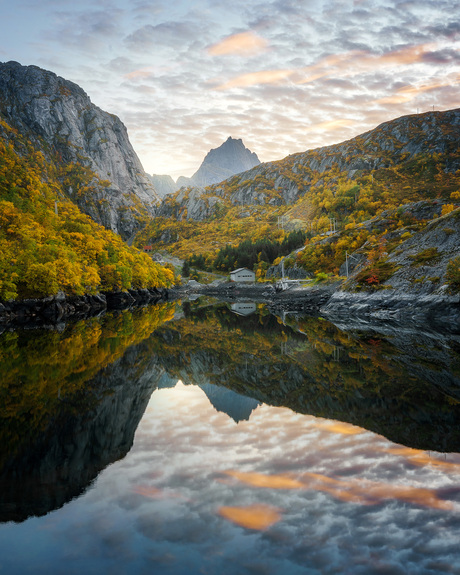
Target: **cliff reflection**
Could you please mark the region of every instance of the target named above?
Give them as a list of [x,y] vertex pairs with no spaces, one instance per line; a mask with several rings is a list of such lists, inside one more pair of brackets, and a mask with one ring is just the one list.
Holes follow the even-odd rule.
[[155,333],[153,344],[162,364],[171,376],[187,384],[224,386],[240,394],[270,405],[288,407],[297,412],[337,420],[335,431],[341,433],[359,433],[359,429],[345,425],[350,424],[379,433],[395,442],[415,448],[439,451],[460,451],[460,338],[456,335],[424,333],[419,329],[412,332],[408,326],[387,328],[384,324],[372,329],[345,332],[328,321],[311,317],[288,317],[284,322],[259,304],[257,313],[245,317],[237,316],[224,304],[214,308],[195,302],[184,307],[185,315],[179,321],[165,325]]
[[157,380],[164,372],[142,343],[160,324],[172,317],[174,306],[164,304],[129,312],[108,314],[101,319],[94,318],[68,326],[61,332],[44,330],[5,332],[0,337],[0,353],[2,376],[0,383],[0,521],[20,521],[31,515],[42,515],[82,493],[103,468],[126,455],[132,445],[134,434]]

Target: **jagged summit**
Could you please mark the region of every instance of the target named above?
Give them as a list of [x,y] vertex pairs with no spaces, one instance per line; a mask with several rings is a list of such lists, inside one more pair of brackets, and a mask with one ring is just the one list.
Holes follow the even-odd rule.
[[[97,189],[96,196],[84,199],[73,189],[67,190],[70,198],[86,213],[99,223],[127,238],[139,227],[136,214],[141,218],[153,214],[153,209],[160,199],[132,147],[125,127],[118,117],[103,111],[93,104],[82,88],[75,84],[37,66],[25,66],[13,61],[0,64],[0,117],[16,130],[39,151],[52,156],[63,165],[80,164],[94,172],[96,176],[110,185],[95,185]],[[126,218],[130,212],[135,217]]]
[[205,186],[222,181],[234,175],[245,171],[260,164],[260,162],[256,154],[244,146],[242,139],[236,139],[229,137],[222,145],[209,151],[200,167],[192,177],[194,184],[200,186]]
[[177,180],[176,189],[186,186],[193,186],[204,187],[221,182],[235,175],[253,168],[261,163],[256,153],[252,152],[244,146],[242,139],[237,139],[229,136],[227,140],[217,148],[211,149],[205,157],[199,169],[195,172],[191,178],[181,177]]

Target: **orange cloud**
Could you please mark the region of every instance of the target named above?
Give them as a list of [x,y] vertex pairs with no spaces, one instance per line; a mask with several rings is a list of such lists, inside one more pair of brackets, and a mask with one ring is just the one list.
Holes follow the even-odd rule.
[[272,70],[262,71],[240,75],[225,83],[220,85],[217,89],[221,90],[225,90],[233,88],[248,87],[255,85],[279,83],[278,82],[287,78],[293,74],[295,70],[283,69],[280,70]]
[[380,56],[374,56],[370,59],[375,63],[379,64],[402,65],[412,64],[421,61],[424,53],[434,48],[434,44],[421,44],[419,45],[406,47]]
[[[220,90],[245,87],[261,84],[276,83],[289,78],[296,84],[308,84],[326,76],[344,77],[366,72],[380,67],[409,65],[422,61],[424,53],[435,48],[435,44],[422,44],[407,47],[382,55],[375,55],[362,51],[352,51],[342,54],[333,54],[322,59],[315,64],[302,68],[253,72],[236,77],[218,87]],[[225,43],[229,41],[229,52],[235,38],[235,52],[238,45],[244,46],[244,41],[241,37],[251,33],[243,33],[231,37],[209,49],[210,53],[215,49],[225,49]],[[242,48],[242,52],[250,51],[250,48]],[[261,40],[258,36],[252,35]]]
[[368,505],[373,505],[388,500],[394,499],[431,508],[446,510],[450,510],[454,507],[451,502],[440,499],[434,490],[418,487],[395,485],[360,479],[351,480],[343,479],[336,479],[317,473],[303,473],[301,480],[294,479],[286,475],[268,475],[252,472],[227,471],[226,474],[248,485],[261,488],[284,489],[310,489],[327,493],[341,500]]
[[139,78],[143,79],[152,76],[153,71],[152,68],[148,67],[148,68],[139,69],[124,75],[124,78],[129,79],[139,79]]
[[208,48],[208,53],[214,56],[227,55],[233,55],[248,56],[259,53],[266,50],[268,45],[267,41],[251,31],[231,35],[218,43],[217,43]]
[[424,92],[456,84],[458,84],[460,80],[460,75],[455,80],[440,82],[434,82],[421,86],[406,86],[396,91],[393,95],[376,100],[375,103],[380,104],[399,104],[411,101]]
[[232,522],[249,529],[260,530],[264,530],[281,519],[280,511],[278,508],[262,504],[256,504],[243,507],[221,507],[218,511],[219,515]]

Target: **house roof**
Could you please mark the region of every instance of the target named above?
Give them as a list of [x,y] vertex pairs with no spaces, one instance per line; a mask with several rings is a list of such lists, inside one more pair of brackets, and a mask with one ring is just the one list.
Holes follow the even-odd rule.
[[242,271],[247,271],[251,273],[255,273],[253,271],[243,267],[244,268],[239,268],[230,272],[231,274],[236,273]]

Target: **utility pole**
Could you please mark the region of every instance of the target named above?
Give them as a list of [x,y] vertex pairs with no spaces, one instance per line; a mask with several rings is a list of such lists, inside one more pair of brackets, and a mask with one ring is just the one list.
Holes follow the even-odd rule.
[[348,252],[346,250],[346,275],[347,279],[349,276],[349,272],[348,259],[350,258],[354,259],[358,261],[356,257],[352,255],[348,256]]

